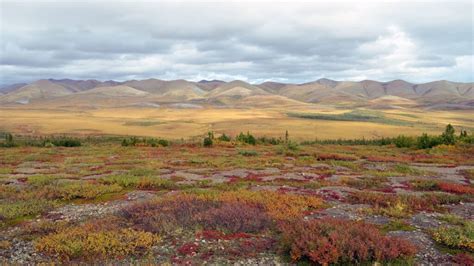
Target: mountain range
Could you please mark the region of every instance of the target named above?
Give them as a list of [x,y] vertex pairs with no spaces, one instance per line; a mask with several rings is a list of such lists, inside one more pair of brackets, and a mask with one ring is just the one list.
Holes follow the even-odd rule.
[[174,80],[168,81],[157,79],[133,80],[121,82],[113,81],[58,79],[46,79],[38,80],[29,84],[23,83],[9,85],[0,89],[0,105],[43,105],[61,107],[80,106],[78,107],[127,106],[158,107],[162,105],[183,108],[201,108],[205,106],[235,107],[239,108],[252,107],[273,107],[318,104],[354,105],[376,108],[397,108],[410,107],[452,109],[474,109],[474,83],[461,83],[442,80],[419,84],[415,84],[402,80],[395,80],[388,82],[382,82],[370,80],[358,81],[337,81],[323,78],[315,81],[301,84],[293,84],[274,82],[266,82],[259,84],[252,84],[237,80],[229,82],[218,80],[204,80],[197,82],[182,80]]

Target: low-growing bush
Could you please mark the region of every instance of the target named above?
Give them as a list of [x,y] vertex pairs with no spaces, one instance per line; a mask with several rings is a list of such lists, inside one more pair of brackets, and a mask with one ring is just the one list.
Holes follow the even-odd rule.
[[357,160],[357,157],[351,155],[341,154],[318,154],[314,156],[316,156],[317,160],[324,161],[328,160],[345,161],[353,161]]
[[424,191],[434,191],[439,189],[438,186],[438,181],[434,180],[421,179],[417,179],[415,180],[411,180],[410,183],[411,187],[415,190]]
[[470,252],[474,252],[474,221],[465,221],[460,225],[456,225],[442,226],[432,232],[433,239],[437,242],[452,248],[457,248],[469,250]]
[[121,258],[133,255],[137,256],[145,254],[150,250],[152,246],[159,242],[160,237],[152,233],[134,230],[126,228],[108,229],[95,228],[86,224],[86,225],[65,229],[55,233],[42,237],[35,242],[35,247],[38,251],[47,255],[60,257],[65,260],[80,258],[91,260]]
[[416,190],[427,191],[442,191],[450,193],[459,194],[474,194],[474,187],[473,187],[469,185],[465,185],[454,183],[442,182],[434,180],[414,180],[410,181],[411,186]]
[[130,175],[124,174],[126,175],[112,175],[102,178],[101,177],[101,182],[105,184],[115,184],[121,187],[126,188],[151,189],[173,189],[177,187],[177,186],[174,182],[170,180],[157,177],[138,176],[134,175]]
[[359,178],[345,178],[341,179],[341,182],[351,187],[359,189],[374,189],[381,188],[385,187],[385,182],[387,182],[389,178],[383,177],[361,177]]
[[369,204],[373,206],[376,213],[397,217],[403,217],[415,211],[430,211],[441,210],[443,204],[452,204],[464,201],[472,201],[472,197],[468,195],[451,195],[444,193],[430,193],[419,196],[417,195],[411,195],[401,194],[401,195],[372,192],[362,191],[364,192],[355,192],[350,195],[349,198],[352,202],[357,203]]
[[33,186],[41,187],[44,186],[51,184],[56,180],[58,179],[58,177],[47,175],[34,175],[29,177],[28,176],[27,182]]
[[417,250],[410,242],[397,238],[384,236],[375,226],[359,222],[331,219],[327,218],[320,220],[299,220],[281,224],[280,229],[282,234],[281,245],[283,251],[289,253],[293,261],[301,261],[308,260],[313,263],[321,265],[336,264],[358,264],[363,262],[374,261],[380,262],[413,256]]
[[253,150],[240,150],[238,151],[239,155],[251,157],[249,156],[258,156],[258,152]]
[[436,136],[431,136],[425,133],[419,137],[418,136],[416,145],[418,149],[426,149],[434,147],[443,143],[440,137]]
[[226,135],[224,132],[222,135],[220,135],[217,139],[220,141],[227,142],[231,141],[231,137]]
[[[145,139],[144,143],[148,145],[149,146],[154,147],[163,146],[161,147],[166,147],[170,145],[169,141],[165,139],[159,139],[151,138],[149,139]],[[126,146],[128,145],[123,145]]]
[[270,191],[261,191],[237,190],[235,191],[225,191],[221,193],[212,193],[199,195],[200,198],[209,199],[216,201],[227,202],[243,202],[250,205],[255,204],[263,206],[264,210],[274,219],[279,220],[286,220],[304,216],[306,212],[319,209],[324,206],[322,199],[318,197],[312,196],[288,194]]
[[127,220],[133,222],[138,229],[154,232],[158,232],[163,233],[173,231],[177,228],[182,228],[191,229],[195,227],[199,227],[208,229],[219,230],[232,233],[243,232],[251,233],[258,232],[270,227],[272,221],[262,208],[246,204],[242,202],[236,202],[222,203],[209,200],[199,199],[193,196],[185,195],[179,195],[179,196],[138,204],[123,210],[121,215]]
[[192,229],[198,227],[208,229],[222,230],[229,232],[255,232],[267,229],[273,224],[272,219],[279,220],[286,220],[304,216],[305,212],[321,208],[322,200],[315,197],[285,194],[273,192],[254,192],[243,190],[227,191],[219,193],[191,194],[179,194],[137,204],[122,210],[121,217],[130,222],[138,229],[152,232],[163,233],[174,231],[180,228]]
[[465,266],[469,266],[474,265],[474,258],[472,255],[465,253],[459,253],[455,255],[454,255],[452,260],[456,265]]
[[457,194],[474,194],[474,187],[467,185],[463,185],[454,183],[440,182],[438,185],[439,189],[446,192]]
[[209,131],[207,138],[206,136],[203,140],[203,146],[206,147],[211,147],[213,144],[213,134],[210,132]]
[[81,142],[79,139],[71,138],[59,138],[57,139],[53,139],[49,141],[44,142],[47,143],[49,142],[55,146],[72,147],[77,147],[81,146]]
[[284,142],[279,145],[277,150],[277,154],[282,154],[288,156],[292,156],[296,155],[296,151],[300,150],[299,149],[299,145],[296,142],[290,141],[286,142]]
[[197,220],[207,229],[220,230],[233,233],[239,232],[254,233],[259,232],[268,228],[271,226],[272,222],[270,218],[265,212],[263,208],[256,206],[249,206],[249,205],[237,202],[223,203],[220,207],[211,209],[197,216]]
[[169,146],[171,144],[169,140],[164,139],[148,138],[139,138],[134,136],[132,137],[122,139],[121,144],[121,146],[127,147],[128,146],[143,146],[156,147],[160,146],[165,147]]
[[403,135],[400,135],[393,140],[393,141],[396,146],[396,147],[401,148],[409,148],[414,146],[415,141],[412,137],[408,137]]
[[186,228],[191,229],[199,223],[196,216],[220,205],[216,202],[213,202],[196,198],[196,197],[188,195],[176,195],[146,202],[136,204],[122,210],[121,212],[121,216],[133,224],[135,228],[151,232],[160,233],[167,233],[172,232],[179,228]]
[[77,181],[72,181],[70,182],[63,182],[52,185],[45,186],[41,188],[36,192],[38,197],[42,198],[51,199],[67,200],[82,199],[95,199],[101,196],[106,194],[118,192],[122,190],[122,187],[114,184],[109,185],[103,184],[95,184],[87,182]]
[[245,134],[241,132],[236,138],[236,141],[252,145],[256,145],[256,138],[248,132]]
[[420,171],[417,169],[413,168],[406,164],[397,164],[393,166],[393,171],[397,172],[397,173],[405,175],[416,175],[420,174]]
[[26,216],[36,215],[49,210],[56,206],[56,202],[49,200],[38,198],[39,199],[23,200],[17,200],[13,202],[5,201],[0,202],[0,225],[1,225],[9,220],[20,218]]
[[4,136],[5,140],[4,142],[0,142],[0,147],[8,147],[8,148],[12,147],[16,147],[17,145],[14,141],[13,135],[10,133],[5,133]]

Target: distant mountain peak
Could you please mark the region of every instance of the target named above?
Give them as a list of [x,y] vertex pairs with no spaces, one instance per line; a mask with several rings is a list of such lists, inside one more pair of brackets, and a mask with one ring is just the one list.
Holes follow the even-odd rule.
[[205,83],[203,84],[208,83],[216,83],[216,82],[220,83],[224,83],[225,82],[221,80],[217,80],[215,79],[213,80],[201,80],[197,83]]

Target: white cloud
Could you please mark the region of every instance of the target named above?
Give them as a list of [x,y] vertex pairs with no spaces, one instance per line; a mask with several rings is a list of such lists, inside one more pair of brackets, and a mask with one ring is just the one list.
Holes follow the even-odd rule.
[[404,79],[415,82],[443,79],[462,81],[473,81],[472,70],[473,44],[472,1],[382,1],[284,2],[274,1],[248,2],[150,1],[145,2],[135,1],[112,2],[103,0],[85,2],[1,1],[0,34],[0,84],[34,80],[40,78],[89,78],[104,79],[155,78],[218,79],[240,79],[256,82],[272,79],[289,82],[304,82],[323,77],[342,79],[375,79],[379,80]]

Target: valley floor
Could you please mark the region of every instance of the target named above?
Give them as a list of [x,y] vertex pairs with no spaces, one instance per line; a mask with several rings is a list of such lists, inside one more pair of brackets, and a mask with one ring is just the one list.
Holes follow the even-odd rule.
[[[456,110],[444,111],[411,109],[367,110],[346,109],[320,105],[273,108],[222,108],[208,107],[200,109],[156,108],[98,108],[76,109],[72,107],[62,108],[51,108],[41,105],[36,108],[34,106],[0,107],[0,131],[28,135],[51,134],[94,135],[116,135],[149,136],[171,139],[187,139],[195,137],[200,138],[209,131],[235,136],[242,131],[249,131],[259,136],[282,137],[288,129],[292,138],[299,140],[350,138],[373,138],[397,136],[401,133],[408,135],[418,135],[425,133],[439,134],[449,122],[459,129],[474,130],[474,112],[470,110]],[[342,112],[350,114],[341,117]],[[367,114],[369,119],[365,120]]]
[[307,261],[318,263],[357,263],[364,260],[408,264],[439,265],[457,263],[471,263],[474,250],[473,228],[474,210],[474,149],[473,145],[441,146],[426,150],[400,149],[395,147],[314,145],[289,148],[283,145],[249,145],[222,143],[206,148],[191,144],[173,145],[166,147],[122,147],[118,144],[104,143],[71,148],[58,147],[42,148],[30,147],[0,148],[0,261],[8,263],[30,263],[50,262],[77,263],[82,262],[204,264],[274,264]]

